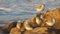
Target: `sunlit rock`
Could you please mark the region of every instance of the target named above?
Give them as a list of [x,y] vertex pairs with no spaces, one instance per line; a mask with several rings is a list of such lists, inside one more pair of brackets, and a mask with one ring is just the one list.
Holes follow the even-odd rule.
[[31,30],[27,31],[25,31],[24,34],[38,34],[40,33],[34,32]]
[[25,30],[24,34],[48,34],[47,31],[48,29],[44,27],[40,27],[42,28],[38,27],[32,30],[26,31]]
[[47,30],[49,30],[45,27],[38,27],[34,29],[33,32],[36,32],[42,34],[44,33],[47,34]]

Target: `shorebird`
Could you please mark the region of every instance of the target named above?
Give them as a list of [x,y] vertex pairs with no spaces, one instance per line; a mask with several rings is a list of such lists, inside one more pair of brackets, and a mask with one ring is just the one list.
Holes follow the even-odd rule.
[[10,34],[21,34],[21,23],[20,19],[17,23],[16,27],[12,28],[10,32]]
[[40,26],[40,25],[42,21],[43,20],[40,20],[37,16],[33,16],[33,17],[29,19],[24,22],[24,26],[26,30],[32,30],[37,27]]
[[44,4],[41,4],[36,7],[36,11],[39,12],[43,11],[45,6]]
[[45,23],[49,26],[53,26],[55,23],[55,19],[51,19],[53,20],[49,20]]
[[32,26],[31,28],[27,19],[24,23],[24,26],[26,30],[33,30]]

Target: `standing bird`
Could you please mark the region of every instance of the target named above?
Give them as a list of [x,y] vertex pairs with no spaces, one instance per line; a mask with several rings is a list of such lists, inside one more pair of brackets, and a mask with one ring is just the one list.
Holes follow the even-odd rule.
[[29,19],[24,22],[24,26],[26,30],[32,30],[37,27],[39,27],[42,22],[42,20],[38,18],[40,17],[36,16],[38,15],[34,16],[33,17]]
[[36,8],[36,11],[40,12],[44,10],[45,5],[44,4],[40,4],[42,5],[38,5]]
[[10,32],[10,34],[21,34],[21,23],[20,19],[17,23],[16,27],[12,28]]

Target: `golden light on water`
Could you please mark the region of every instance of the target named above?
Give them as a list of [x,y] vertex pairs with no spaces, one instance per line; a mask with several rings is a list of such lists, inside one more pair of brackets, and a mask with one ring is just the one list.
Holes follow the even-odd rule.
[[9,8],[0,8],[0,10],[11,11],[13,9]]

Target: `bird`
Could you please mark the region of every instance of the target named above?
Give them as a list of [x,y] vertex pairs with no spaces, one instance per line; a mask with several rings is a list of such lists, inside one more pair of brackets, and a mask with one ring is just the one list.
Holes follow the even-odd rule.
[[29,22],[27,19],[24,23],[24,26],[26,30],[34,30],[32,29],[34,28],[30,27]]
[[37,12],[40,12],[44,10],[45,4],[41,4],[37,6],[36,9]]
[[49,22],[49,19],[46,23],[47,25],[52,26],[56,23],[55,19],[50,20]]
[[18,20],[16,27],[12,28],[10,32],[10,34],[21,34],[21,20]]
[[37,27],[39,27],[42,21],[43,20],[39,19],[40,18],[36,15],[34,16],[33,17],[29,19],[24,22],[24,26],[26,30],[32,30]]

